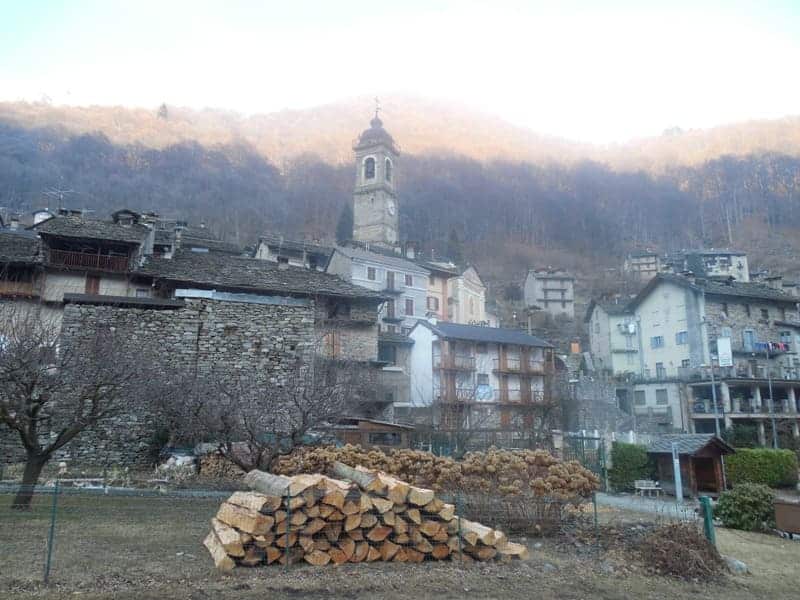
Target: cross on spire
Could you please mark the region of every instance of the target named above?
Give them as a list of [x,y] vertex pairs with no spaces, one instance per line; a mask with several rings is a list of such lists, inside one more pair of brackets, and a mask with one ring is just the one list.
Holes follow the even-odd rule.
[[379,117],[380,107],[380,102],[378,97],[377,96],[374,98],[375,102],[375,117],[377,118]]

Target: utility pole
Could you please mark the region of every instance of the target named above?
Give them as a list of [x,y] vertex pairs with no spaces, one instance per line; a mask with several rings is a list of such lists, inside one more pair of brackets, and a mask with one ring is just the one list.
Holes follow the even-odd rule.
[[721,435],[719,419],[719,413],[717,403],[717,399],[716,395],[714,371],[713,356],[711,356],[710,359],[711,386],[712,396],[712,401],[715,419],[715,432],[717,437],[721,439]]
[[680,459],[677,442],[673,442],[671,447],[672,451],[673,466],[676,502],[679,504],[683,502],[683,494],[682,481],[680,467]]

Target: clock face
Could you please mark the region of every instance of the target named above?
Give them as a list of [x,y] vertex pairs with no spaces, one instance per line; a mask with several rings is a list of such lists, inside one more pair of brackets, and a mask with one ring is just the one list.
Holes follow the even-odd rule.
[[396,208],[394,201],[390,200],[387,203],[387,210],[389,214],[393,216],[395,214]]

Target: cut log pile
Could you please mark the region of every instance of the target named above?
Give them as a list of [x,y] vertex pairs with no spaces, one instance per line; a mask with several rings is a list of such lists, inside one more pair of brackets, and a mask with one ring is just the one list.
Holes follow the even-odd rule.
[[254,492],[235,492],[219,509],[204,543],[220,571],[230,571],[236,566],[253,566],[305,562],[316,565],[385,561],[421,563],[426,560],[459,560],[524,559],[529,555],[525,546],[510,542],[505,533],[456,516],[454,505],[438,500],[433,490],[414,486],[381,472],[336,462],[331,466],[336,479],[320,474],[301,474],[289,477],[254,470],[245,476],[245,482]]

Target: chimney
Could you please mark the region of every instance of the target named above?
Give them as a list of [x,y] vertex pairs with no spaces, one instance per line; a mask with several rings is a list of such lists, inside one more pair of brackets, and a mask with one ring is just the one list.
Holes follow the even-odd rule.
[[13,230],[17,230],[19,227],[20,222],[18,216],[15,215],[10,217],[9,225],[9,229]]
[[407,241],[405,247],[405,257],[411,260],[414,260],[416,256],[416,242],[412,241]]

